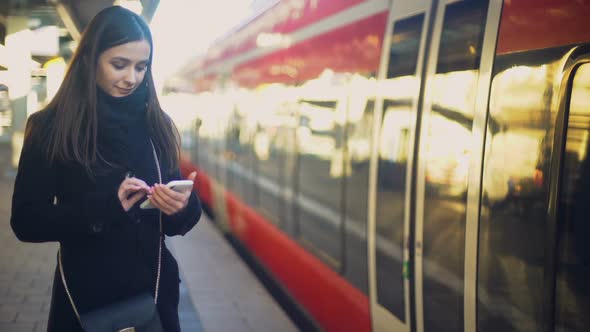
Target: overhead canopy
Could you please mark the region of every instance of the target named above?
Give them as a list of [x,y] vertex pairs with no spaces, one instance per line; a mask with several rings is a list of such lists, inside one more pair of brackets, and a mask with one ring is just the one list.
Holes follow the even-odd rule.
[[[106,7],[113,5],[114,1],[112,0],[62,0],[58,2],[63,5],[71,16],[79,31],[83,31],[84,27],[87,25],[97,12]],[[141,0],[141,4],[143,8],[142,15],[147,21],[150,21],[159,3],[159,0]],[[40,0],[28,0],[39,2]]]
[[[102,9],[114,4],[115,0],[2,0],[0,3],[0,43],[4,44],[7,16],[13,15],[28,16],[35,17],[39,12],[54,13],[60,20],[55,24],[65,27],[74,40],[81,33],[92,18]],[[142,15],[149,23],[158,5],[160,0],[140,0],[142,9]],[[133,1],[123,0],[119,2],[131,2]]]
[[[35,45],[42,48],[45,42],[54,38],[58,38],[58,51],[44,52],[32,52],[32,60],[43,64],[57,55],[67,59],[72,55],[80,35],[93,17],[102,9],[115,4],[120,4],[132,9],[134,6],[149,23],[152,19],[160,0],[37,0],[0,0],[0,49],[6,44],[6,36],[15,32],[15,27],[10,23],[13,17],[28,18],[28,28],[37,32],[37,37],[41,38]],[[4,62],[0,60],[0,71],[6,70]],[[46,37],[40,34],[41,30],[51,34]],[[22,22],[16,29],[21,29]],[[53,29],[45,29],[43,28],[53,27]]]

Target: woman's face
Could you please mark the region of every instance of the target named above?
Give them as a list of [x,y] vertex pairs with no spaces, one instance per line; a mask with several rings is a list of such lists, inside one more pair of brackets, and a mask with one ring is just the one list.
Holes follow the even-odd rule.
[[149,43],[145,40],[130,42],[113,47],[106,50],[99,56],[96,79],[98,86],[113,97],[122,97],[130,94],[140,85],[144,78],[148,65],[150,53],[151,52]]

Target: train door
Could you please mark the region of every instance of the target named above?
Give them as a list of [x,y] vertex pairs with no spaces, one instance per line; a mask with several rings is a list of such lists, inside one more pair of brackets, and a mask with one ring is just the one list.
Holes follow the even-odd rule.
[[[558,179],[551,189],[551,211],[557,211],[549,223],[549,235],[554,241],[548,241],[549,247],[553,246],[556,254],[545,267],[550,284],[544,285],[549,296],[545,298],[549,319],[547,331],[578,331],[587,330],[590,325],[590,285],[588,281],[590,277],[590,226],[588,222],[590,213],[590,160],[588,156],[590,145],[590,55],[584,55],[575,60],[565,74],[562,86],[566,92],[561,97],[561,107],[556,139],[556,146],[563,147],[556,155],[557,164],[552,165],[553,174],[560,172],[559,176],[551,179]],[[559,130],[563,123],[563,131]]]
[[379,95],[375,102],[374,132],[372,145],[368,218],[369,224],[368,246],[369,254],[369,289],[373,331],[411,331],[411,285],[409,272],[410,260],[410,191],[413,163],[413,147],[422,73],[422,65],[425,52],[427,26],[431,16],[430,0],[419,1],[393,1],[390,10],[379,72]]
[[425,69],[421,111],[420,115],[415,195],[414,266],[415,331],[476,331],[476,281],[477,240],[481,191],[482,160],[485,135],[485,125],[492,67],[502,1],[490,0],[463,1],[442,0],[437,3],[428,47],[429,53]]

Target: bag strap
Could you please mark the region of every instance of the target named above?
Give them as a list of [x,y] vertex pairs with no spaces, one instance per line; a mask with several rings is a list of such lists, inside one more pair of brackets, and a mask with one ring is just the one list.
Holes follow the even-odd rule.
[[[157,303],[158,299],[159,289],[161,270],[162,246],[164,235],[163,230],[162,217],[162,213],[160,210],[159,217],[159,244],[158,261],[157,274],[154,297],[154,303],[158,304]],[[58,261],[60,276],[65,290],[69,300],[71,304],[75,314],[80,323],[80,316],[72,297],[67,284],[63,268],[62,257],[62,250],[61,243],[58,252]],[[152,140],[150,138],[150,141],[157,170],[159,183],[162,183],[162,179],[160,166],[157,154]]]

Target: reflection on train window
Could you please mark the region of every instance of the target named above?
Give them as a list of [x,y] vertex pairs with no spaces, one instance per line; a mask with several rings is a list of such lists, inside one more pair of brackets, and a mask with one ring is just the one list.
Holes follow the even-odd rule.
[[543,301],[545,252],[548,199],[548,182],[555,124],[555,116],[552,112],[554,73],[561,66],[558,59],[563,55],[550,50],[537,50],[522,54],[508,54],[497,57],[497,63],[504,64],[493,77],[490,95],[490,104],[482,184],[483,196],[479,227],[478,270],[478,297],[477,316],[479,332],[512,331],[540,331],[546,329],[543,325]]
[[248,121],[249,107],[249,103],[243,100],[237,100],[233,110],[227,123],[226,134],[226,148],[228,152],[228,172],[232,173],[233,177],[232,179],[233,193],[237,194],[243,202],[245,202],[251,206],[257,206],[255,183],[256,163],[253,144],[254,130],[252,125]]
[[341,270],[342,243],[341,239],[342,225],[342,210],[343,186],[342,177],[344,173],[343,146],[344,124],[341,120],[346,111],[347,99],[340,96],[340,92],[344,91],[344,87],[333,83],[345,81],[346,74],[327,71],[321,76],[304,84],[301,91],[308,91],[307,86],[329,85],[323,91],[339,91],[333,95],[329,93],[315,96],[302,96],[298,106],[299,120],[297,126],[298,174],[298,186],[299,192],[297,198],[298,223],[300,239],[305,246],[335,270]]
[[436,73],[478,69],[480,60],[481,44],[486,11],[488,1],[476,0],[466,4],[459,4],[449,5],[445,12],[445,17],[444,26],[441,37]]
[[387,95],[384,101],[378,151],[378,175],[376,217],[376,254],[377,300],[379,304],[388,310],[402,321],[406,321],[405,312],[405,304],[404,273],[403,251],[404,223],[405,216],[406,182],[406,175],[408,151],[414,145],[410,141],[410,134],[414,129],[416,113],[412,111],[412,102],[419,94],[415,76],[424,19],[422,14],[394,22],[387,77],[384,83]]
[[415,74],[422,31],[424,20],[424,15],[419,15],[397,21],[393,27],[393,33],[391,37],[391,41],[389,58],[387,74],[387,78],[391,78],[410,75],[411,77]]
[[367,238],[366,234],[367,222],[367,201],[369,185],[369,166],[372,134],[373,132],[375,100],[372,98],[349,105],[346,133],[345,166],[345,194],[346,198],[345,211],[345,256],[345,262],[343,271],[346,278],[352,282],[355,286],[368,295],[368,273],[366,261],[367,253]]
[[432,92],[432,108],[427,121],[428,126],[423,129],[425,143],[420,155],[424,158],[425,172],[425,192],[423,212],[423,285],[424,331],[464,331],[463,305],[465,242],[465,227],[467,199],[467,182],[471,153],[472,135],[471,137],[480,56],[487,9],[487,1],[466,1],[446,5],[435,76],[428,87]]
[[287,158],[294,143],[292,138],[294,127],[294,118],[289,101],[282,98],[283,92],[289,88],[281,84],[273,84],[258,91],[261,98],[270,102],[260,103],[257,107],[257,116],[253,142],[258,178],[259,211],[268,220],[282,227],[285,220],[285,186],[289,173],[286,167]]
[[558,247],[556,293],[556,328],[560,331],[580,331],[588,329],[590,322],[590,259],[590,160],[588,156],[590,128],[590,64],[584,64],[577,70],[573,81],[567,127],[566,143],[561,177],[562,188],[560,193],[558,219]]
[[[219,166],[220,159],[217,150],[217,146],[219,146],[222,135],[220,135],[219,124],[221,116],[219,112],[213,112],[207,117],[202,111],[197,117],[200,124],[198,128],[199,137],[198,146],[199,159],[200,163],[199,165],[208,175],[216,178]],[[213,104],[217,105],[219,97],[211,95],[209,96],[204,96],[197,99],[197,105],[196,109],[201,109],[206,112],[210,107]]]

